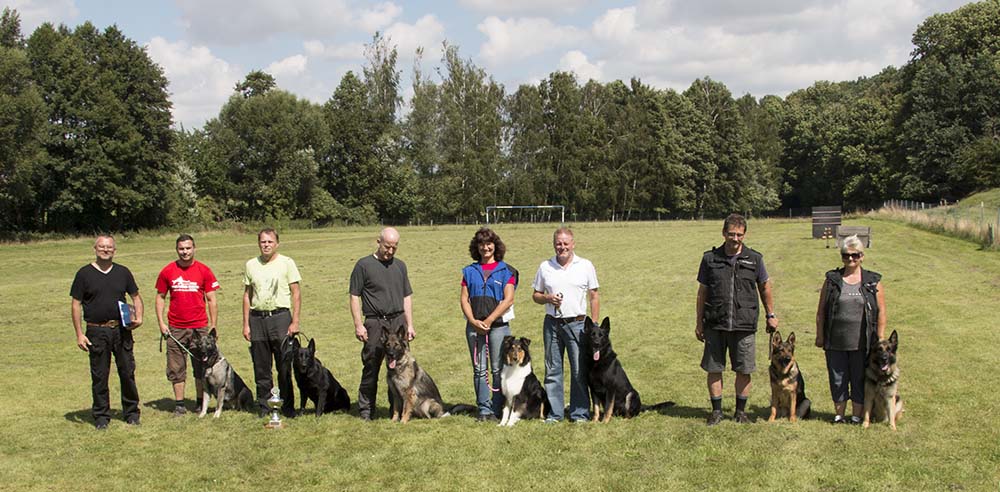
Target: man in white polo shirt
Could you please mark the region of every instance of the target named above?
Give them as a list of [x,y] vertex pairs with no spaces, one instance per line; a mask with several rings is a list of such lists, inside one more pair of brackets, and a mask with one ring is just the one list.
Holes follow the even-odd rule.
[[595,269],[590,261],[576,255],[573,232],[568,227],[561,227],[553,233],[555,256],[541,263],[534,279],[532,299],[537,303],[545,305],[546,313],[543,325],[543,334],[545,354],[545,375],[544,384],[551,407],[551,414],[546,422],[562,421],[564,411],[563,356],[567,351],[570,365],[570,421],[585,422],[589,419],[589,397],[587,375],[581,371],[581,346],[588,302],[592,319],[599,319],[599,287]]

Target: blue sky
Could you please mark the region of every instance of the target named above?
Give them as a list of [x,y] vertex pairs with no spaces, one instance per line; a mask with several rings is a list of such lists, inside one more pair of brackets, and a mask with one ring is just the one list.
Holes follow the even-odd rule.
[[146,49],[169,77],[175,122],[194,129],[216,115],[238,81],[250,70],[262,69],[274,74],[280,87],[315,102],[325,102],[348,70],[361,71],[364,45],[376,30],[384,33],[399,50],[399,68],[403,71],[404,97],[412,93],[408,86],[417,46],[425,47],[422,70],[431,74],[439,65],[442,40],[459,46],[461,55],[483,68],[512,93],[522,83],[534,83],[556,70],[573,71],[582,82],[592,78],[604,82],[636,76],[654,87],[683,90],[699,77],[709,76],[726,84],[734,95],[783,95],[819,80],[848,80],[875,74],[888,65],[900,66],[909,59],[911,33],[930,14],[952,11],[967,2],[948,0],[639,0],[620,2],[577,0],[461,0],[446,1],[268,0],[0,0],[0,6],[18,9],[26,36],[44,21],[74,26],[89,20],[100,28],[113,24]]

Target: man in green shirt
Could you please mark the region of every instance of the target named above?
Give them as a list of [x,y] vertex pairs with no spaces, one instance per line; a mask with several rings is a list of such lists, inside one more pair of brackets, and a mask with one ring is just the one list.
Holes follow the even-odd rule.
[[289,418],[295,417],[294,395],[291,370],[291,359],[282,360],[282,344],[286,339],[291,344],[291,336],[299,332],[300,294],[300,275],[295,263],[292,259],[278,253],[279,243],[278,233],[272,228],[264,228],[258,235],[258,244],[261,254],[247,261],[243,281],[245,288],[243,299],[243,337],[250,342],[250,351],[253,362],[258,401],[262,416],[267,414],[267,401],[273,386],[272,371],[272,356],[277,369],[280,395],[283,400],[282,413]]

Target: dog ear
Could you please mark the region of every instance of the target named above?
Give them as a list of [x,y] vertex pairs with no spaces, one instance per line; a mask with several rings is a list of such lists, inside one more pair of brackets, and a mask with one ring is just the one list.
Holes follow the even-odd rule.
[[895,331],[894,329],[889,338],[889,343],[891,344],[893,352],[896,352],[898,345],[898,336],[896,330]]
[[590,330],[594,327],[594,323],[592,319],[588,316],[585,319],[585,323],[584,327],[585,331],[589,331]]
[[602,330],[609,333],[611,328],[610,320],[609,317],[605,317],[600,325]]
[[520,342],[526,347],[528,347],[530,345],[531,341],[530,339],[523,337],[521,337]]
[[297,337],[294,337],[292,343],[292,347],[297,350],[301,348],[301,345]]
[[771,338],[771,346],[773,347],[777,347],[781,344],[782,340],[781,335],[779,331],[776,330],[772,333]]
[[315,353],[316,348],[315,339],[310,339],[309,343],[307,348],[310,354],[310,355],[314,355]]
[[792,344],[794,350],[795,339],[795,335],[794,332],[791,332],[788,337],[787,342],[787,343]]
[[214,328],[209,332],[209,336],[214,339],[217,339],[217,332],[215,328]]

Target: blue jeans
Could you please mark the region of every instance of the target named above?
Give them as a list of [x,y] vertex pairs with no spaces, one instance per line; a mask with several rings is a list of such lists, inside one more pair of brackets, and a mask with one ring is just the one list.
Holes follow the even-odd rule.
[[[511,334],[509,324],[492,327],[487,335],[478,334],[471,324],[466,323],[466,337],[473,366],[473,383],[480,415],[487,415],[491,414],[499,416],[502,411],[505,399],[500,389],[501,367],[501,347],[504,337]],[[492,375],[492,389],[487,378],[487,355],[485,345],[488,345],[489,357],[489,368]]]
[[574,421],[579,420],[588,420],[590,400],[588,388],[587,375],[581,371],[581,344],[584,326],[584,321],[560,321],[547,316],[544,321],[543,332],[545,355],[545,372],[544,385],[551,407],[552,405],[550,418],[562,420],[564,412],[563,354],[567,351],[570,367],[570,419]]

